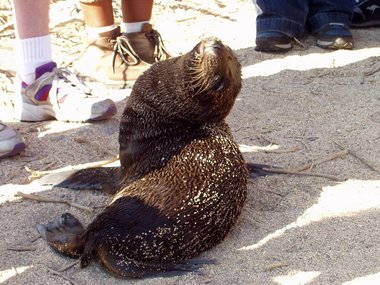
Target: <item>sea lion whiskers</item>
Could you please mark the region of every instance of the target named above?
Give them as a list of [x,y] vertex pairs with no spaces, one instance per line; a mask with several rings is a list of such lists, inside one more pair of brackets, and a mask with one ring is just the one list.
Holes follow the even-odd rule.
[[202,43],[199,43],[193,50],[190,55],[190,57],[187,66],[187,73],[190,77],[189,83],[193,90],[196,90],[196,94],[198,94],[204,92],[207,88],[207,80],[205,80],[204,75],[205,77],[204,69],[199,67],[202,66],[202,65],[204,54],[202,46]]
[[225,52],[231,52],[229,48],[224,46],[221,41],[215,38],[212,38],[201,41],[192,51],[191,56],[188,62],[188,74],[190,77],[189,81],[190,85],[195,92],[195,95],[203,93],[211,89],[216,90],[221,90],[224,86],[224,79],[225,77],[223,73],[226,68],[224,67],[225,63]]
[[209,79],[209,73],[207,72],[202,68],[198,67],[201,61],[201,59],[196,58],[192,58],[190,62],[192,66],[189,68],[189,72],[188,73],[190,76],[190,82],[189,82],[193,89],[196,90],[196,94],[200,94],[204,92],[212,87],[212,82],[214,81]]

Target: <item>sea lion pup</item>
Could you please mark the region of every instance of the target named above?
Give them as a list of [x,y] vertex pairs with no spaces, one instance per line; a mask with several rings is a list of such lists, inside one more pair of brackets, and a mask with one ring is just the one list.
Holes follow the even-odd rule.
[[[96,257],[109,272],[126,277],[142,277],[156,272],[181,269],[181,261],[194,257],[222,241],[239,216],[246,196],[248,172],[244,160],[225,120],[241,88],[241,67],[232,50],[216,38],[202,40],[188,54],[156,63],[136,81],[121,118],[119,139],[121,164],[119,186],[111,203],[84,230],[76,218],[66,212],[57,222],[39,226],[39,230],[45,240],[56,250],[67,255],[80,257],[81,267],[85,267]],[[97,169],[91,169],[92,174],[97,173]]]

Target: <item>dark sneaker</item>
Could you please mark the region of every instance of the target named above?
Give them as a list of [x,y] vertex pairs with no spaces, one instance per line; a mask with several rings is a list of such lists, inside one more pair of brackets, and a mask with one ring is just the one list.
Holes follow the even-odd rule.
[[20,92],[15,94],[15,110],[14,115],[16,119],[23,121],[41,121],[55,119],[60,121],[81,122],[104,120],[110,118],[116,114],[117,109],[115,104],[112,100],[99,98],[91,94],[91,89],[81,82],[75,74],[65,69],[57,68],[56,63],[51,62],[41,66],[36,69],[36,79],[32,84],[20,83]]
[[292,43],[292,39],[290,37],[283,33],[274,31],[266,31],[268,32],[263,32],[258,34],[256,37],[256,45],[255,50],[259,51],[268,52],[284,52],[289,51],[293,47]]
[[96,40],[90,43],[79,62],[74,66],[80,74],[89,78],[103,83],[107,85],[124,85],[128,82],[133,82],[146,70],[155,62],[164,60],[170,58],[171,54],[167,50],[164,45],[160,34],[149,24],[144,24],[142,32],[125,34],[121,34],[119,26],[112,31],[104,33]]
[[380,1],[378,0],[356,0],[356,5],[354,9],[354,11],[352,23],[351,27],[358,28],[365,28],[369,27],[380,26]]
[[352,35],[350,31],[344,24],[340,23],[330,23],[315,35],[316,37],[316,42],[319,47],[327,49],[352,49],[353,45],[353,39]]
[[0,122],[0,158],[3,158],[12,156],[17,154],[24,150],[26,146],[24,141],[21,135],[17,132],[9,127],[5,125]]

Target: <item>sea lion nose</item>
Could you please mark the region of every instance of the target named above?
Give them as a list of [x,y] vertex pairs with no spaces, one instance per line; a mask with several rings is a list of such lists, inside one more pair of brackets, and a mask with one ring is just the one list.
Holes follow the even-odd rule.
[[202,43],[201,47],[203,48],[203,52],[212,54],[217,55],[218,52],[222,50],[223,46],[222,42],[219,39],[215,38],[208,38],[210,39],[205,39]]

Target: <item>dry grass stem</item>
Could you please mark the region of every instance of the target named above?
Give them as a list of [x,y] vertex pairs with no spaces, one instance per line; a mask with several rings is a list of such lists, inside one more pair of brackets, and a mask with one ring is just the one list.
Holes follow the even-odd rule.
[[74,280],[66,276],[61,273],[50,268],[48,268],[48,271],[54,275],[56,275],[64,279],[70,283],[71,284],[75,285],[79,285],[80,284],[74,281]]
[[[328,174],[320,173],[313,173],[308,171],[315,167],[314,166],[342,157],[350,152],[347,151],[349,150],[343,150],[336,153],[333,153],[319,159],[302,165],[297,167],[291,168],[268,167],[263,168],[263,170],[271,173],[284,174],[298,175],[309,176],[321,177],[326,178],[337,181],[342,181],[346,180],[340,177]],[[309,170],[306,172],[302,172],[306,170]]]
[[289,266],[290,265],[286,262],[279,262],[281,263],[276,263],[268,265],[265,270],[267,271],[271,271],[277,269],[278,269]]
[[77,204],[71,201],[64,199],[53,199],[34,194],[28,194],[20,192],[17,192],[16,195],[21,197],[25,199],[33,200],[41,202],[57,203],[61,203],[66,204],[73,207],[90,212],[93,212],[94,210],[95,209],[91,208]]
[[78,264],[79,264],[79,259],[77,260],[76,261],[62,267],[58,269],[57,268],[57,272],[63,272],[73,267]]
[[263,168],[263,170],[273,173],[282,174],[300,175],[307,176],[311,176],[327,178],[332,180],[339,181],[343,181],[346,180],[339,177],[333,175],[321,173],[313,173],[309,172],[293,171],[288,169],[274,168]]
[[354,151],[350,149],[345,147],[339,143],[333,140],[334,144],[337,145],[338,148],[342,149],[346,149],[350,155],[351,155],[357,159],[362,163],[372,170],[380,174],[380,170],[375,166],[374,166],[364,158],[359,155]]
[[293,147],[295,148],[285,149],[280,149],[266,150],[263,152],[268,153],[277,153],[275,154],[289,153],[296,152],[301,150],[301,148],[297,147]]
[[37,248],[33,246],[27,245],[19,245],[15,246],[7,247],[7,250],[20,252],[29,251],[35,251]]
[[72,170],[79,170],[87,168],[100,167],[110,164],[120,159],[118,155],[112,159],[95,162],[85,163],[86,164],[81,164],[74,166],[70,166],[58,169],[45,171],[34,170],[28,167],[25,167],[26,171],[27,171],[32,174],[27,179],[31,180],[42,177],[49,174],[59,173],[63,171]]
[[326,155],[326,156],[312,162],[307,163],[303,165],[291,169],[287,169],[291,172],[299,172],[305,170],[310,169],[315,166],[335,159],[338,158],[342,157],[348,154],[350,152],[347,150],[343,150],[338,152]]

